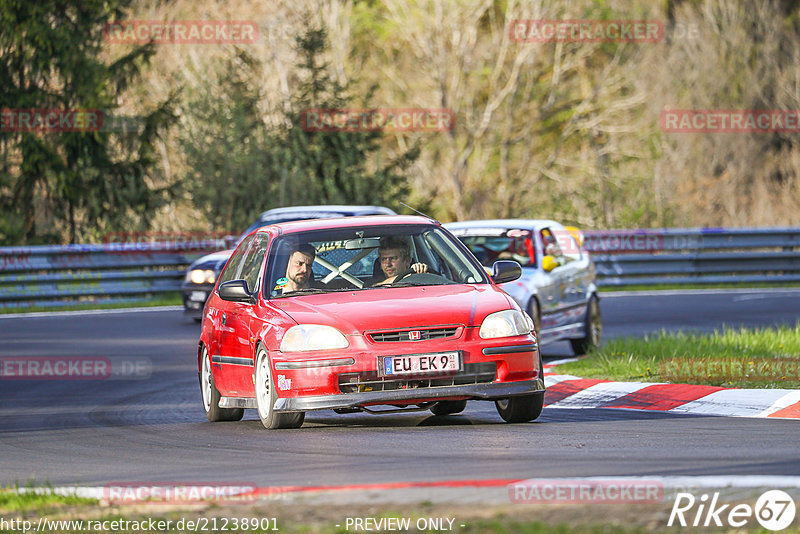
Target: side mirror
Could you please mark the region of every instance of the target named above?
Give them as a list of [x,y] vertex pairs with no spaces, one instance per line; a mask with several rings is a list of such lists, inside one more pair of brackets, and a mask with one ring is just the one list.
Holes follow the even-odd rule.
[[493,266],[492,279],[498,284],[512,281],[521,277],[522,271],[520,264],[515,261],[500,260],[494,263]]
[[551,255],[547,255],[542,258],[542,267],[545,272],[550,272],[554,269],[559,265],[557,260]]
[[254,303],[255,299],[249,290],[246,280],[231,280],[220,285],[218,289],[218,293],[221,299],[228,301],[237,302]]

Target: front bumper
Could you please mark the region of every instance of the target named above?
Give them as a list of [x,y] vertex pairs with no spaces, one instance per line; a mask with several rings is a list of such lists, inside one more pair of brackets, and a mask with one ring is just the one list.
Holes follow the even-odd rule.
[[463,385],[438,387],[417,388],[382,391],[366,392],[287,398],[277,398],[273,409],[277,412],[305,411],[344,408],[353,408],[362,406],[414,401],[423,402],[443,400],[453,398],[480,400],[497,400],[511,397],[531,394],[545,391],[543,376],[534,379],[510,382],[499,382]]

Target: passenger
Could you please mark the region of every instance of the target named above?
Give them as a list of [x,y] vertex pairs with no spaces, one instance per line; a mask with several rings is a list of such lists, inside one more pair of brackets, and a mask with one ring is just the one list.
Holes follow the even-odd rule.
[[409,272],[413,272],[418,274],[428,272],[428,266],[424,263],[419,262],[412,264],[411,251],[410,243],[405,239],[395,236],[386,236],[381,239],[378,251],[379,255],[379,263],[385,279],[374,283],[371,285],[385,285],[390,284],[396,281],[397,277]]

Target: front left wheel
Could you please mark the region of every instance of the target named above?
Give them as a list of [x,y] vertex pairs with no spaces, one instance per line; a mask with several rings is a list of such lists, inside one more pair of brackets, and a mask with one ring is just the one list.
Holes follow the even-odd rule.
[[274,412],[274,405],[277,398],[269,357],[265,348],[259,345],[256,357],[255,380],[255,388],[257,409],[261,422],[265,428],[272,429],[299,428],[304,423],[305,412],[281,413]]
[[584,335],[582,338],[569,340],[576,355],[584,355],[593,349],[598,348],[601,342],[602,334],[602,319],[597,296],[592,296],[587,307],[584,323]]
[[461,400],[459,401],[440,401],[435,403],[430,409],[433,414],[438,415],[449,415],[459,413],[465,409],[467,404],[467,400]]
[[220,408],[219,403],[221,396],[214,383],[214,378],[211,370],[210,359],[204,345],[201,354],[202,359],[200,377],[200,384],[204,409],[207,419],[212,422],[225,421],[237,421],[242,419],[244,412],[244,408]]

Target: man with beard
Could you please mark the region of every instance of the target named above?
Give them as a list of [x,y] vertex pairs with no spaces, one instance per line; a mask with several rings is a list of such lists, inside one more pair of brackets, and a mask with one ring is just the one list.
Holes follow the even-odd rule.
[[281,287],[283,293],[289,292],[312,287],[313,279],[312,267],[315,259],[316,251],[314,247],[306,244],[307,245],[300,245],[290,256],[287,268],[286,275],[287,283]]

